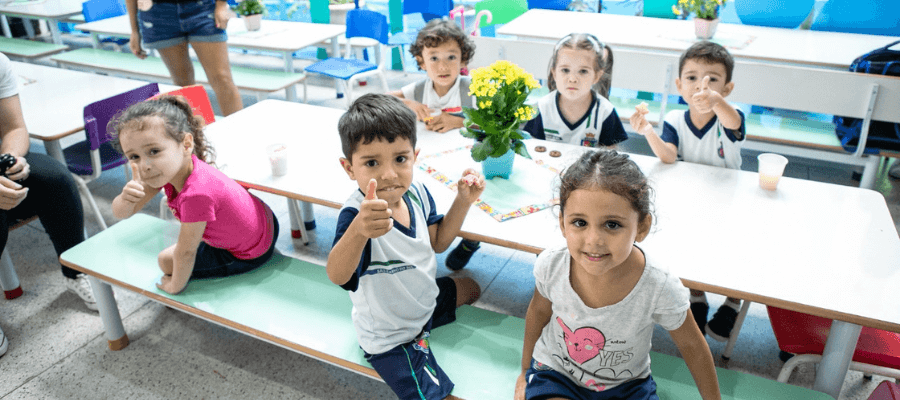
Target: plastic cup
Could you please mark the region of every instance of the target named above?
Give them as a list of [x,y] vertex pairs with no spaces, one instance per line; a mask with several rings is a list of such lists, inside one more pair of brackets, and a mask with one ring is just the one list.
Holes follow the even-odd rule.
[[759,170],[759,183],[762,188],[768,190],[776,190],[779,181],[783,173],[785,167],[788,162],[787,158],[781,155],[772,153],[763,153],[758,156]]
[[288,170],[288,160],[287,147],[282,143],[276,143],[268,146],[266,150],[271,166],[273,176],[283,176],[287,174]]

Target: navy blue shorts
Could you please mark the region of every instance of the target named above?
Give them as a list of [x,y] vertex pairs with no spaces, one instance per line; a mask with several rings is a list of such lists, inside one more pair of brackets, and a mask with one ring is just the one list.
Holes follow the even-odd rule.
[[224,30],[217,28],[214,15],[216,4],[216,0],[198,0],[182,3],[154,2],[153,6],[147,11],[139,11],[138,16],[143,45],[146,49],[161,49],[188,42],[224,42],[228,39]]
[[435,356],[429,344],[430,330],[455,321],[456,299],[456,285],[449,276],[436,279],[439,289],[436,308],[431,319],[418,337],[414,341],[395,347],[387,352],[373,355],[366,353],[365,357],[400,399],[417,399],[440,400],[448,396],[454,387],[453,383],[437,363]]
[[535,369],[536,361],[532,359],[532,365],[526,373],[526,386],[525,397],[529,400],[539,400],[558,397],[576,400],[595,400],[622,399],[659,400],[656,390],[656,385],[651,376],[641,379],[636,379],[626,382],[608,390],[600,391],[594,391],[583,387],[574,382],[566,376],[546,367]]
[[193,270],[190,279],[216,278],[230,276],[245,273],[261,266],[269,260],[273,254],[275,249],[275,245],[279,232],[279,225],[277,219],[273,214],[274,229],[273,238],[269,248],[264,254],[256,258],[245,260],[237,258],[229,251],[211,246],[202,241],[198,247]]

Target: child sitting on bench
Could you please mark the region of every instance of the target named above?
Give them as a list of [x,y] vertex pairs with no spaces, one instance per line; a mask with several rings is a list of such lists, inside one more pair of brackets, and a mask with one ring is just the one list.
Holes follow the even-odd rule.
[[113,214],[118,218],[128,218],[139,210],[163,188],[174,216],[182,223],[177,243],[163,250],[159,255],[159,264],[164,274],[158,288],[172,294],[177,294],[184,290],[190,279],[221,277],[244,273],[263,265],[273,254],[278,233],[278,223],[271,209],[259,199],[221,172],[208,164],[212,158],[212,151],[204,138],[202,117],[194,115],[190,105],[182,97],[162,96],[157,99],[137,103],[124,111],[115,121],[114,143],[130,162],[133,176],[112,203]]
[[458,234],[469,208],[485,188],[484,178],[472,169],[467,169],[457,183],[459,191],[446,216],[437,215],[431,194],[423,184],[413,179],[414,164],[416,159],[416,115],[397,98],[389,95],[368,94],[357,99],[340,119],[338,126],[344,157],[339,160],[348,177],[357,182],[359,189],[353,192],[340,211],[337,222],[334,246],[328,257],[326,268],[329,279],[348,291],[353,304],[352,317],[359,344],[374,369],[401,399],[449,399],[454,385],[437,363],[428,339],[431,330],[455,321],[457,307],[475,302],[481,293],[478,284],[471,278],[435,278],[437,269],[436,252],[444,251]]

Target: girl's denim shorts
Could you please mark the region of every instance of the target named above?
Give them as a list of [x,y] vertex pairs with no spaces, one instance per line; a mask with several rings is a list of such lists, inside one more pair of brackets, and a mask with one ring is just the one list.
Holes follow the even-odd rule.
[[143,46],[148,49],[161,49],[188,42],[223,42],[227,40],[227,36],[224,30],[217,28],[214,15],[216,5],[214,0],[198,0],[180,3],[155,2],[149,11],[139,11],[138,15],[142,37]]

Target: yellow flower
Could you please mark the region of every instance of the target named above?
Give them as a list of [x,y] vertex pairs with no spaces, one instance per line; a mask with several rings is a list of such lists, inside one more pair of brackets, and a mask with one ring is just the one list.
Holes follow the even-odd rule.
[[679,15],[680,16],[682,14],[680,10],[674,5],[672,5],[672,11],[675,15]]

